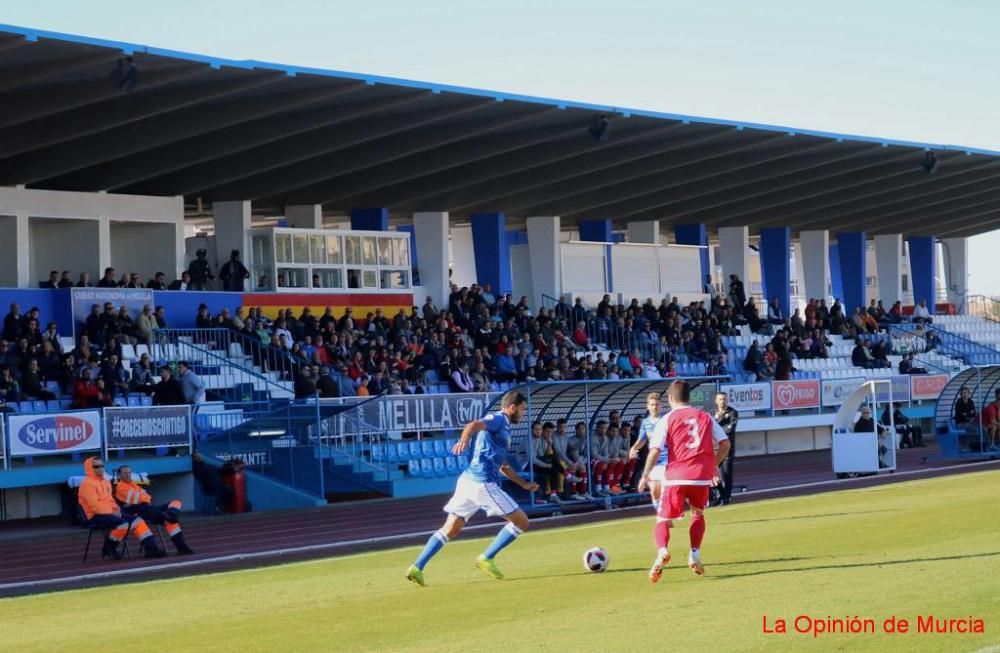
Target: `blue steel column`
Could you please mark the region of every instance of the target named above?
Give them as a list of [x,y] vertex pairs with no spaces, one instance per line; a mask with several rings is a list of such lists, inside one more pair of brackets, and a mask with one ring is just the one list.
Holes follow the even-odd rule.
[[[777,297],[783,314],[787,318],[790,314],[790,290],[791,268],[790,262],[791,232],[790,227],[778,227],[761,229],[759,254],[762,279],[764,304],[769,303],[773,297]],[[762,306],[758,308],[763,315],[766,308]]]
[[913,292],[915,306],[922,298],[927,301],[928,310],[933,314],[937,303],[935,277],[937,271],[936,250],[935,240],[933,236],[925,237],[908,237],[908,244],[911,286]]
[[837,299],[843,299],[843,288],[838,245],[835,243],[828,246],[829,256],[828,256],[830,272],[830,294]]
[[387,208],[355,208],[351,210],[351,226],[352,230],[388,231],[388,218],[389,214]]
[[703,247],[700,253],[701,261],[701,275],[699,280],[702,285],[706,277],[710,272],[707,229],[705,224],[683,224],[674,227],[676,243],[682,245],[694,245]]
[[477,281],[481,284],[490,284],[494,293],[503,292],[502,288],[510,285],[510,258],[505,229],[505,214],[501,212],[495,213],[475,214],[471,216],[471,224]]
[[866,232],[844,232],[837,235],[838,242],[837,247],[843,295],[842,299],[844,307],[845,316],[850,316],[856,307],[866,307]]

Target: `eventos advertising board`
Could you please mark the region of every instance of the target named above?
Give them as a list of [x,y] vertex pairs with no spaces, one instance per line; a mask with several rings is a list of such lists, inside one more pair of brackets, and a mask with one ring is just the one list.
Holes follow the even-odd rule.
[[922,400],[937,399],[950,379],[950,376],[946,374],[940,374],[936,375],[910,375],[910,396],[912,400]]
[[101,434],[100,411],[82,411],[81,412],[29,415],[12,415],[8,417],[10,456],[33,456],[58,454],[101,449]]
[[771,385],[772,393],[772,406],[774,410],[781,410],[807,408],[815,408],[820,406],[821,383],[818,379],[804,380],[773,381]]
[[743,384],[721,385],[720,390],[728,395],[728,404],[738,411],[756,411],[771,410],[771,390],[768,383],[752,383],[750,384]]

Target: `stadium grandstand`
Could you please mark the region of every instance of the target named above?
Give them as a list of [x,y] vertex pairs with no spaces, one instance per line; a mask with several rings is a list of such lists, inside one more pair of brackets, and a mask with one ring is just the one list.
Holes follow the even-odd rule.
[[[515,431],[513,463],[530,479],[538,468],[532,422],[565,421],[588,438],[602,420],[630,423],[643,415],[645,395],[680,377],[694,381],[698,403],[708,406],[720,392],[740,414],[736,451],[748,469],[773,470],[791,455],[815,475],[831,444],[834,414],[843,400],[868,379],[888,379],[885,397],[934,439],[937,398],[954,376],[1000,362],[1000,309],[967,291],[968,237],[993,229],[1000,211],[1000,153],[602,106],[343,72],[219,58],[0,25],[0,296],[5,299],[0,364],[3,437],[0,441],[0,521],[77,515],[73,495],[90,455],[156,478],[158,494],[176,496],[200,513],[284,510],[378,497],[415,498],[448,493],[469,459],[450,450],[462,429],[515,387],[529,397],[528,421]],[[640,500],[631,478],[515,495],[530,511],[593,510]],[[904,457],[917,468],[927,455]]]

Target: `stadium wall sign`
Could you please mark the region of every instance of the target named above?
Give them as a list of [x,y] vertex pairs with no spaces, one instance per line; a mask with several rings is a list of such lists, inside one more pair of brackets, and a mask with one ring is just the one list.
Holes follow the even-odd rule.
[[821,385],[818,379],[804,380],[773,381],[771,385],[772,393],[772,404],[774,410],[779,410],[820,407],[820,401]]
[[8,417],[10,448],[10,456],[27,456],[61,454],[78,451],[99,450],[101,446],[101,415],[99,411],[79,411],[81,412],[29,415],[12,415]]
[[98,304],[102,313],[105,303],[112,302],[116,314],[122,306],[125,306],[130,317],[135,321],[145,305],[154,306],[153,290],[147,289],[108,288],[71,288],[71,307],[74,329],[74,337],[78,338],[85,330],[85,324],[93,304]]
[[831,379],[822,381],[822,402],[823,406],[838,406],[850,396],[866,379],[859,377],[845,379]]
[[950,379],[950,375],[946,374],[940,374],[936,375],[910,375],[910,396],[912,400],[937,399]]
[[771,391],[769,383],[753,383],[749,384],[720,385],[720,390],[728,395],[728,404],[738,411],[747,411],[770,410],[771,406]]
[[158,407],[125,407],[104,409],[107,449],[128,449],[173,446],[189,446],[191,441],[190,407],[186,406],[162,406]]
[[412,395],[397,395],[385,396],[378,401],[364,403],[362,407],[365,423],[378,426],[384,431],[409,431],[454,429],[461,428],[466,424],[483,416],[491,395],[484,393],[470,394]]

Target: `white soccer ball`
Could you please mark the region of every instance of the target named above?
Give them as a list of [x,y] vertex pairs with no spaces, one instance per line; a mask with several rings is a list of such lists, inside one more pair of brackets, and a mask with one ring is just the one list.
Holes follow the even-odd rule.
[[583,559],[584,568],[589,572],[599,573],[605,571],[608,567],[610,560],[609,556],[606,550],[600,547],[594,547],[584,552]]

